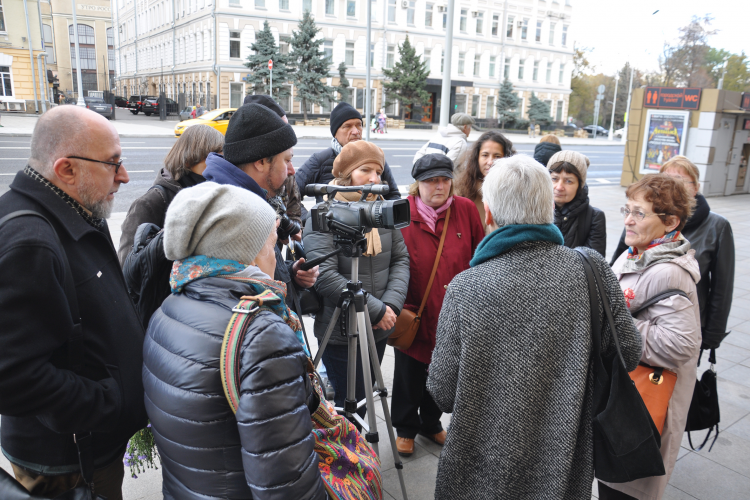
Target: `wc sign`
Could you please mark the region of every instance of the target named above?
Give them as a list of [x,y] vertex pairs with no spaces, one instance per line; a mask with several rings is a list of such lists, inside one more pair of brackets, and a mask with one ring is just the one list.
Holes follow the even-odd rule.
[[701,92],[701,88],[682,88],[660,87],[646,87],[644,95],[644,107],[651,108],[659,108],[680,109],[697,110],[699,108]]

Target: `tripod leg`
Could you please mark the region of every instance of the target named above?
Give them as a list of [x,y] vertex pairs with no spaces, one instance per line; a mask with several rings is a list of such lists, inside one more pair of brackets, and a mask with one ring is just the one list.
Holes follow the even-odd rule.
[[402,493],[404,500],[408,500],[403,472],[403,464],[398,453],[396,443],[396,439],[388,406],[387,399],[387,390],[385,386],[377,354],[371,322],[369,320],[369,312],[365,304],[367,336],[373,369],[377,385],[376,389],[379,393],[384,415],[384,419],[387,426],[395,467],[397,469]]
[[323,353],[326,347],[340,314],[341,310],[339,307],[336,307],[320,345],[319,346],[314,359],[314,367],[316,370],[319,363],[322,358]]
[[[377,426],[377,418],[374,406],[374,398],[372,389],[373,385],[370,370],[370,344],[367,337],[369,318],[365,316],[367,309],[357,313],[358,329],[358,334],[361,338],[360,346],[362,363],[362,367],[366,398],[366,403],[369,431],[366,435],[366,439],[373,447],[376,453],[379,455],[378,435]],[[377,362],[377,355],[375,359]]]
[[356,387],[357,375],[356,371],[357,363],[357,354],[358,338],[356,334],[357,320],[354,303],[352,301],[348,306],[349,312],[347,328],[348,352],[347,377],[347,388],[344,409],[345,414],[349,420],[354,421],[357,410]]

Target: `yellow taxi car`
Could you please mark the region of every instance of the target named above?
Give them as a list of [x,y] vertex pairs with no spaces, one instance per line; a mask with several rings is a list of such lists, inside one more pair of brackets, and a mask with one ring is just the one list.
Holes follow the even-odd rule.
[[236,110],[236,108],[224,108],[207,112],[198,118],[187,120],[180,122],[175,126],[174,131],[176,137],[179,137],[188,127],[201,124],[210,126],[225,135],[230,118]]

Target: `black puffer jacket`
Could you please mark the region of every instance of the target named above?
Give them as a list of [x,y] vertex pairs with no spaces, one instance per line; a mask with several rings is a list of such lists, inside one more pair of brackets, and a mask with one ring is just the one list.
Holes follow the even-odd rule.
[[546,142],[541,142],[535,146],[533,157],[537,161],[541,164],[546,168],[551,157],[558,152],[562,150],[561,146],[557,144]]
[[[329,148],[321,152],[313,154],[297,171],[295,175],[300,193],[303,199],[305,195],[304,190],[306,185],[311,184],[327,184],[334,179],[332,172],[333,164],[337,155],[333,148]],[[381,179],[390,186],[390,193],[383,197],[389,200],[400,199],[401,195],[397,184],[393,176],[390,167],[386,161]],[[323,201],[323,196],[316,196],[316,202],[319,203]]]
[[584,185],[579,191],[575,198],[561,208],[555,206],[554,222],[563,234],[565,246],[571,248],[582,246],[594,249],[602,256],[606,253],[606,220],[604,212],[589,205],[588,186]]
[[166,499],[192,500],[221,499],[325,500],[326,494],[319,472],[307,402],[312,389],[306,381],[306,355],[292,330],[274,313],[263,311],[255,318],[245,337],[240,356],[240,406],[235,417],[225,397],[219,372],[222,341],[231,313],[242,295],[254,295],[249,285],[220,278],[203,278],[188,284],[181,293],[168,297],[153,316],[144,345],[143,377],[146,407],[163,465],[163,493]]

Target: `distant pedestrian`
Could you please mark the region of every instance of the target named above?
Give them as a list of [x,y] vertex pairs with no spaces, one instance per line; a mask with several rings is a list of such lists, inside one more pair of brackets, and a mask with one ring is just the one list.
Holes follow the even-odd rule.
[[498,159],[513,156],[516,152],[511,141],[503,135],[496,131],[488,131],[481,135],[466,154],[463,167],[457,177],[455,185],[457,195],[470,199],[474,202],[483,225],[486,230],[485,215],[485,210],[483,202],[481,189],[483,181],[493,164]]
[[387,133],[387,117],[385,113],[385,109],[381,108],[379,113],[377,117],[378,123],[378,130],[381,134],[386,133]]
[[552,156],[549,161],[549,171],[553,183],[555,206],[554,222],[563,234],[565,246],[571,248],[582,246],[594,249],[603,257],[606,251],[606,220],[604,212],[590,204],[588,186],[586,182],[589,159],[583,154],[573,151],[562,151]]
[[455,113],[451,118],[451,124],[438,129],[438,133],[431,137],[429,141],[420,148],[414,156],[413,163],[416,163],[418,159],[427,154],[438,153],[447,155],[453,162],[456,175],[460,172],[463,165],[466,154],[469,148],[467,140],[471,131],[471,127],[475,122],[474,118],[465,113]]
[[[445,154],[426,154],[413,165],[412,176],[416,181],[411,185],[408,198],[411,210],[411,225],[401,230],[410,258],[410,280],[404,308],[417,313],[427,293],[427,301],[422,311],[419,329],[410,347],[404,350],[394,349],[395,363],[392,410],[393,424],[397,431],[397,447],[400,455],[409,456],[414,453],[414,438],[420,434],[440,445],[445,443],[446,433],[440,421],[442,413],[426,389],[427,371],[435,344],[436,330],[446,288],[455,275],[469,268],[469,262],[477,246],[484,236],[484,228],[471,201],[453,194],[453,163]],[[433,282],[429,282],[444,231],[445,239]]]
[[640,361],[649,366],[663,368],[676,374],[676,382],[669,401],[661,439],[661,453],[666,474],[618,484],[599,483],[599,498],[603,500],[658,499],[662,498],[676,463],[695,386],[697,362],[701,343],[700,312],[696,284],[700,279],[700,270],[690,243],[681,233],[695,204],[694,197],[686,190],[682,181],[663,174],[654,174],[645,176],[626,190],[627,201],[621,212],[625,220],[627,251],[618,257],[613,268],[631,310],[637,310],[648,300],[663,292],[676,289],[683,292],[688,296],[673,295],[641,311],[634,320],[644,343]]
[[[129,298],[105,218],[109,217],[119,188],[130,180],[122,158],[118,132],[105,118],[87,109],[74,106],[60,106],[41,115],[32,134],[29,164],[15,176],[9,191],[0,197],[0,219],[18,210],[33,210],[47,219],[29,215],[12,219],[0,228],[0,413],[2,417],[2,452],[11,463],[16,479],[37,498],[54,498],[82,484],[81,464],[94,475],[90,485],[109,500],[122,500],[123,457],[129,438],[147,424],[141,376],[144,332]],[[79,458],[78,448],[91,459],[91,471]]]
[[533,156],[535,160],[547,168],[550,157],[562,150],[558,137],[552,134],[548,134],[541,137],[540,142],[535,147]]
[[199,102],[196,107],[195,113],[195,117],[197,118],[201,116],[205,113],[205,110]]
[[[593,478],[592,400],[594,396],[592,353],[592,321],[587,280],[582,263],[576,252],[563,246],[562,236],[553,222],[553,192],[548,172],[528,155],[500,159],[486,177],[482,188],[490,233],[478,246],[469,268],[452,279],[443,302],[426,386],[440,410],[453,414],[439,462],[435,500],[518,499],[563,499],[578,500],[591,498]],[[616,278],[602,257],[591,250],[590,255],[601,274],[618,330],[619,344],[628,370],[635,369],[641,354],[641,338],[631,318]],[[596,311],[603,326],[601,350],[604,357],[615,354],[613,337],[603,312]]]

